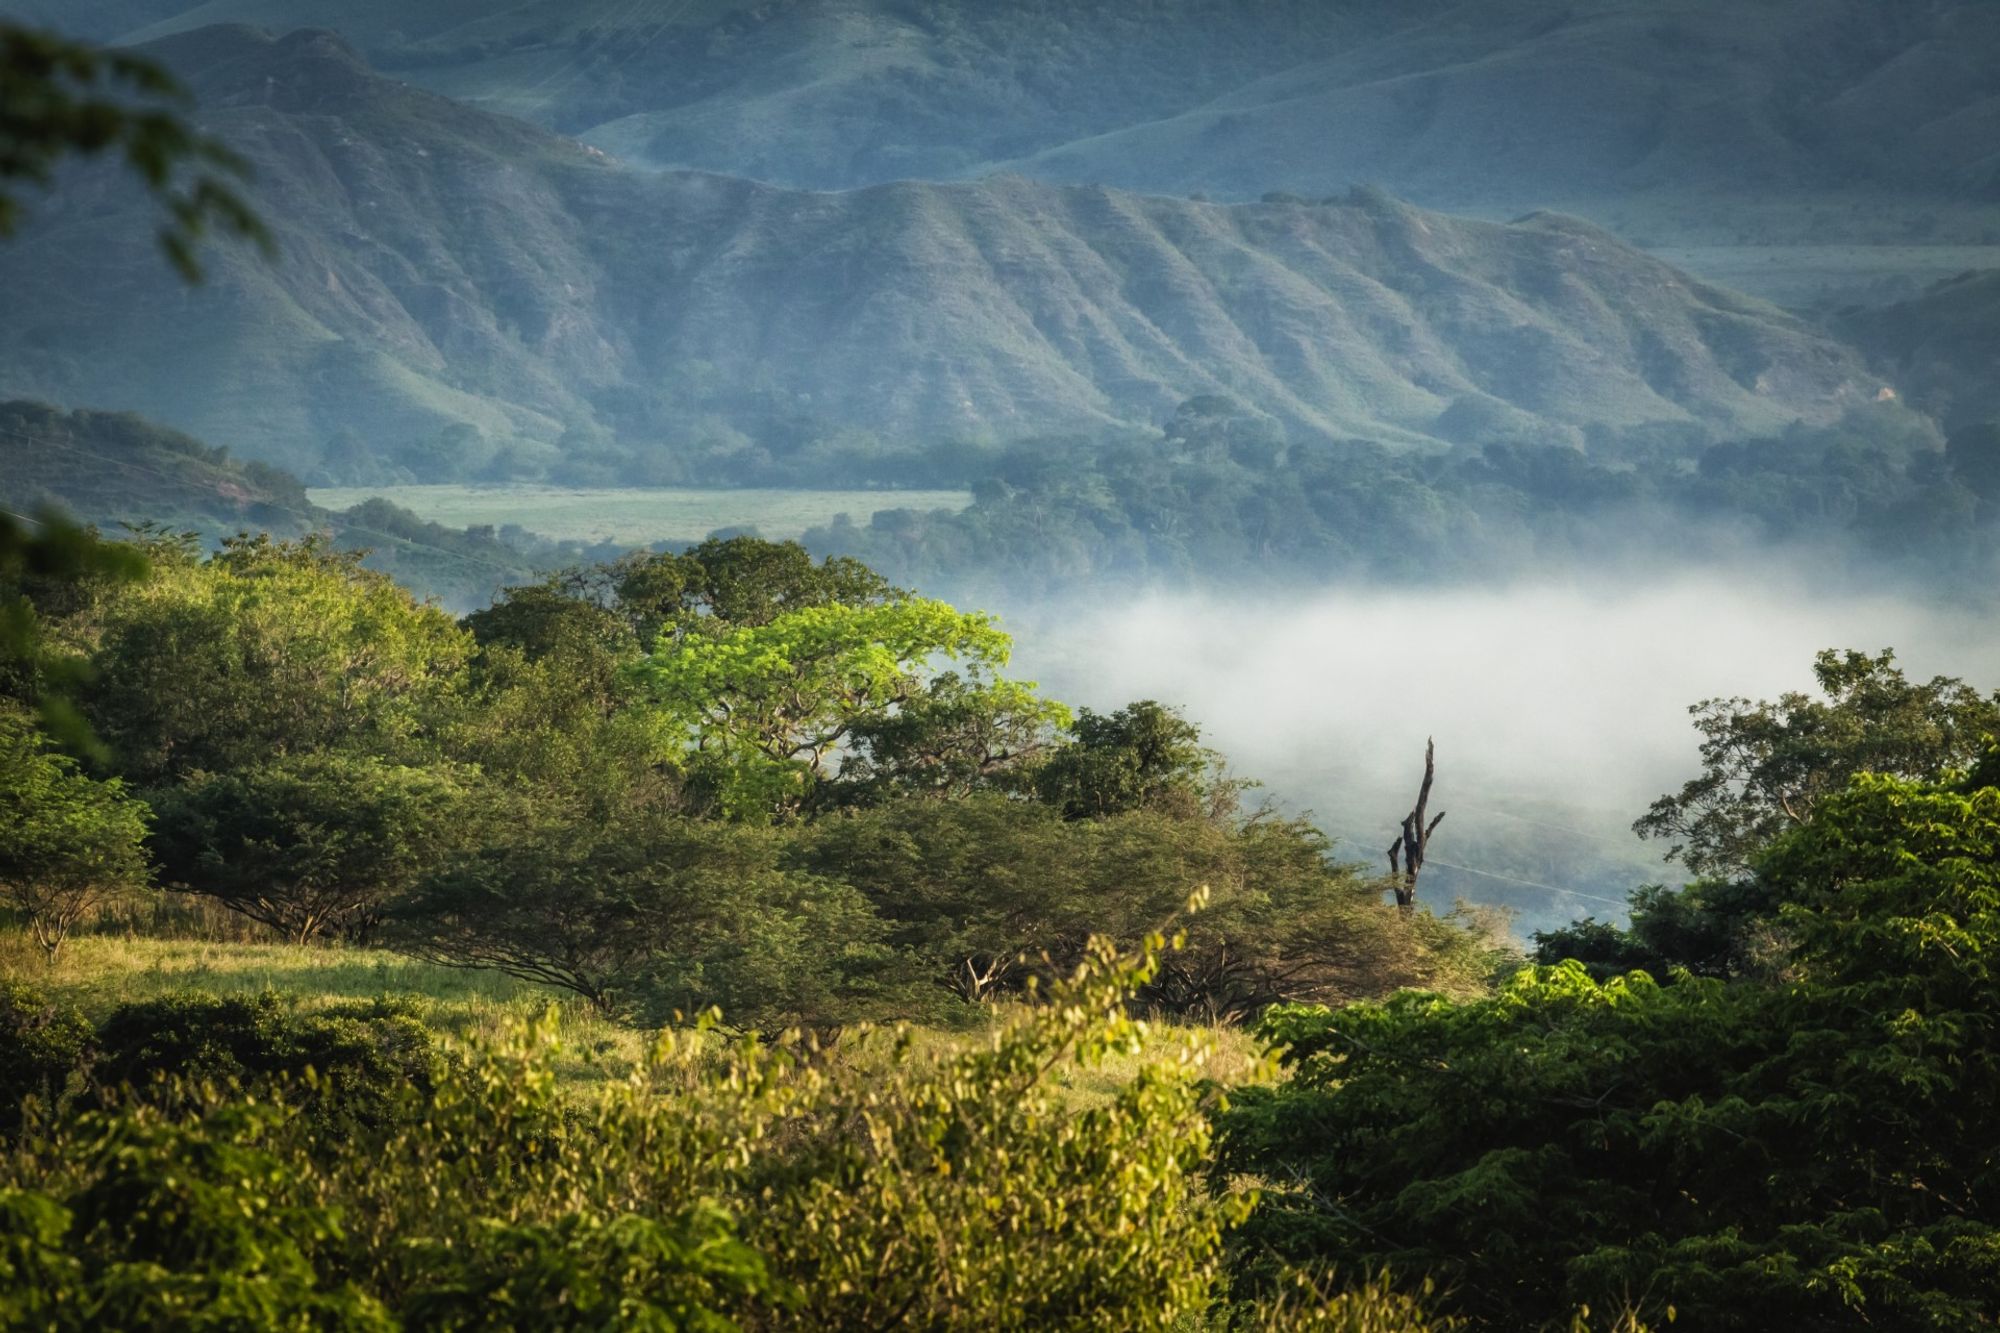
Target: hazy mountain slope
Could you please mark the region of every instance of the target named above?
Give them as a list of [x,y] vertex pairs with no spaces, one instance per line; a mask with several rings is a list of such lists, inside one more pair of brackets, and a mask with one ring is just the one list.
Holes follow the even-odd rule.
[[[974,173],[1008,161],[1036,174],[1145,189],[1322,193],[1367,180],[1430,203],[1530,205],[1656,188],[1680,191],[1921,190],[1949,196],[2000,190],[2000,102],[1989,74],[2000,48],[2000,8],[1981,0],[1349,0],[707,0],[656,6],[616,0],[437,1],[420,6],[376,0],[179,0],[180,12],[131,34],[141,38],[224,19],[339,28],[377,63],[436,89],[577,133],[635,159],[822,187]],[[141,0],[75,0],[70,13],[128,12]]]
[[1428,200],[1449,203],[1569,199],[1661,189],[1772,194],[1857,188],[1935,191],[2000,199],[1999,99],[1990,75],[2000,45],[2000,8],[1935,0],[1763,0],[1755,5],[1702,0],[1619,0],[1587,6],[1544,0],[1485,0],[1375,42],[1304,63],[1184,115],[1045,153],[1022,166],[1060,179],[1115,180],[1141,162],[1149,186],[1243,193],[1273,188],[1316,190],[1356,179],[1380,180]]
[[101,40],[113,39],[159,21],[172,20],[189,9],[188,0],[0,0],[0,17],[61,31],[72,35]]
[[278,30],[307,25],[339,29],[377,64],[448,95],[534,120],[653,164],[692,167],[817,187],[839,187],[908,177],[941,178],[1188,108],[1297,61],[1301,53],[1365,39],[1447,7],[1445,0],[1144,0],[1079,5],[1075,0],[721,0],[650,4],[618,0],[531,0],[503,5],[456,0],[414,6],[371,0],[183,0],[184,13],[128,34],[135,41],[218,21],[245,21]]
[[1334,204],[1225,206],[1007,179],[810,194],[703,175],[624,170],[572,142],[379,78],[330,35],[215,28],[156,47],[194,80],[210,124],[257,163],[261,205],[280,231],[281,262],[226,251],[206,288],[182,290],[151,254],[148,206],[121,182],[89,176],[66,188],[0,256],[0,300],[24,315],[0,327],[0,393],[135,410],[314,477],[534,475],[568,453],[617,437],[638,475],[664,480],[692,434],[739,430],[766,444],[781,426],[794,442],[852,427],[895,439],[1003,437],[1161,420],[1186,397],[1224,391],[1308,434],[1410,443],[1528,438],[1608,445],[1632,430],[1698,439],[1829,417],[1874,391],[1852,354],[1779,311],[1692,280],[1580,222],[1541,215],[1507,227],[1428,214],[1368,191]]
[[1882,309],[1853,311],[1838,322],[1839,329],[1863,347],[1912,403],[1935,415],[1949,427],[2000,419],[2000,270],[1965,274],[1938,284],[1918,298]]

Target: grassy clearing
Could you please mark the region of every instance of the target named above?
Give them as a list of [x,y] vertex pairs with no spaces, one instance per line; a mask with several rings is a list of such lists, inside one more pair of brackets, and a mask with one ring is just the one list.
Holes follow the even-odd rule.
[[[24,929],[0,927],[0,976],[25,982],[99,1021],[119,1005],[194,989],[222,995],[275,991],[310,1009],[350,1000],[395,997],[410,1004],[419,1018],[458,1046],[494,1040],[553,1009],[557,1018],[557,1074],[576,1089],[629,1073],[650,1043],[649,1033],[607,1022],[570,997],[492,970],[441,968],[383,950],[105,933],[74,936],[51,968]],[[1156,1055],[1151,1051],[1134,1056],[1114,1056],[1092,1070],[1057,1069],[1051,1076],[1071,1105],[1080,1110],[1108,1099]],[[1268,1077],[1253,1037],[1239,1029],[1210,1029],[1209,1076],[1228,1087]],[[909,1048],[919,1058],[983,1039],[982,1033],[918,1029]],[[885,1040],[842,1042],[833,1058],[864,1063],[887,1059],[891,1043]],[[1154,1027],[1155,1051],[1167,1050],[1185,1033],[1170,1024]]]
[[753,528],[767,539],[791,539],[844,513],[863,526],[880,509],[963,510],[972,502],[969,493],[957,491],[609,488],[580,489],[541,485],[412,485],[368,488],[316,488],[308,492],[313,504],[339,511],[378,496],[449,528],[514,525],[554,539],[632,544],[698,541],[721,528]]

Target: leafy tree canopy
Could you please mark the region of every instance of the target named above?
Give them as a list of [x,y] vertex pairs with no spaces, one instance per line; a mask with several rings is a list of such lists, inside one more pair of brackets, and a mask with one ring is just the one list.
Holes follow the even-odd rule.
[[[814,798],[859,726],[876,726],[923,693],[935,662],[957,662],[965,676],[979,680],[1006,663],[1012,643],[985,614],[961,612],[941,602],[911,598],[871,605],[825,604],[785,613],[766,623],[737,625],[656,650],[644,669],[648,692],[668,723],[685,734],[691,767],[713,784],[720,807],[737,818],[796,813]],[[1007,692],[994,705],[1018,708],[1025,701],[1017,687],[995,682],[980,688]],[[1043,705],[1043,715],[1052,722],[1063,715],[1056,705]]]
[[1525,971],[1493,999],[1457,1004],[1416,993],[1336,1011],[1281,1007],[1264,1021],[1294,1072],[1285,1086],[1245,1093],[1226,1119],[1230,1161],[1272,1180],[1297,1179],[1256,1233],[1278,1253],[1370,1272],[1379,1266],[1440,1277],[1466,1313],[1492,1328],[1564,1327],[1578,1304],[1711,1329],[1948,1329],[1981,1326],[2000,1282],[1994,1170],[2000,1134],[1987,1110],[1999,1093],[2000,791],[1983,778],[1958,787],[1869,774],[1816,797],[1814,818],[1784,836],[1760,862],[1760,878],[1781,902],[1791,949],[1777,980],[1655,979],[1641,973],[1595,982],[1577,962]]
[[1985,696],[1957,678],[1937,677],[1925,683],[1908,680],[1887,649],[1877,655],[1829,650],[1816,657],[1814,674],[1823,698],[1796,691],[1758,704],[1742,698],[1710,699],[1690,707],[1701,742],[1702,772],[1676,793],[1662,796],[1633,827],[1643,837],[1670,839],[1669,859],[1679,859],[1697,874],[1737,874],[1748,869],[1756,853],[1781,833],[1810,821],[1818,803],[1863,771],[1927,780],[1970,769],[2000,727],[2000,692]]
[[0,900],[22,912],[35,938],[52,960],[73,928],[111,896],[145,884],[152,874],[143,843],[151,813],[143,802],[127,795],[119,780],[97,781],[80,772],[75,761],[51,751],[47,741],[26,717],[0,708]]
[[470,640],[441,609],[419,602],[387,577],[359,567],[360,553],[337,551],[319,537],[283,543],[262,536],[231,539],[205,560],[185,551],[155,546],[155,575],[111,601],[95,634],[91,680],[82,695],[85,715],[113,750],[118,771],[140,784],[162,783],[196,771],[224,772],[252,766],[273,755],[351,745],[406,757],[436,737],[462,687]]
[[301,943],[324,936],[366,939],[388,903],[410,889],[421,875],[481,826],[477,784],[443,764],[403,767],[373,757],[321,753],[281,757],[223,774],[200,773],[153,798],[159,821],[152,842],[166,878],[177,887],[203,893]]

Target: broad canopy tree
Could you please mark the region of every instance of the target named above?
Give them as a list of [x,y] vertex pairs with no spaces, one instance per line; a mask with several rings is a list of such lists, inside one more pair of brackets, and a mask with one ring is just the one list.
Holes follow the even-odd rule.
[[1843,789],[1854,773],[1873,772],[1926,781],[1971,768],[2000,729],[2000,692],[1984,696],[1960,679],[1939,676],[1927,682],[1910,681],[1895,663],[1894,654],[1828,650],[1817,656],[1813,671],[1822,697],[1795,691],[1757,704],[1742,698],[1710,699],[1689,708],[1701,737],[1702,772],[1678,792],[1660,797],[1633,828],[1643,837],[1671,840],[1667,859],[1678,859],[1697,875],[1730,875],[1745,872],[1755,853],[1785,831],[1808,823],[1821,800]]
[[147,884],[151,874],[144,843],[150,813],[144,803],[127,794],[118,780],[97,781],[80,771],[76,762],[51,750],[47,739],[26,716],[0,707],[0,900],[22,913],[35,940],[53,962],[74,927],[115,896]]
[[388,905],[408,892],[454,848],[479,835],[490,806],[474,777],[441,763],[409,768],[364,755],[322,753],[281,757],[230,772],[197,774],[154,797],[157,822],[152,843],[168,884],[204,894],[300,943],[322,938],[368,939]]
[[941,602],[911,598],[871,605],[827,604],[784,613],[763,624],[735,625],[657,649],[643,669],[649,696],[666,721],[684,735],[691,772],[712,790],[721,809],[735,819],[793,815],[810,807],[837,772],[843,752],[864,728],[878,732],[899,709],[923,697],[936,663],[951,661],[960,669],[953,686],[962,701],[968,688],[980,692],[987,711],[1009,711],[1054,726],[1067,718],[1061,706],[1036,700],[1021,686],[987,677],[1007,662],[1012,641],[985,614],[961,612]]

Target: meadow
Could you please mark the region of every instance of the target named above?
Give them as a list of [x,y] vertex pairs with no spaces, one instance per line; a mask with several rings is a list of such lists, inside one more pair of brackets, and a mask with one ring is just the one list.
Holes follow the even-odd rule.
[[[403,1005],[450,1048],[465,1051],[498,1047],[533,1025],[556,1039],[545,1052],[560,1086],[575,1096],[640,1069],[657,1034],[605,1019],[571,997],[491,969],[442,966],[387,950],[320,943],[299,945],[266,938],[259,928],[214,907],[154,899],[124,913],[110,912],[90,931],[71,940],[52,965],[24,928],[0,921],[0,977],[28,984],[55,1003],[73,1006],[92,1022],[100,1022],[121,1006],[192,993],[229,997],[274,993],[298,1012],[309,1013],[353,1001],[388,999]],[[1111,1053],[1099,1064],[1051,1069],[1050,1082],[1060,1100],[1079,1111],[1103,1105],[1187,1031],[1187,1025],[1169,1021],[1149,1024],[1145,1051]],[[1202,1025],[1210,1076],[1229,1087],[1262,1084],[1277,1076],[1254,1033],[1241,1026]],[[1020,1006],[994,1005],[988,1026],[954,1030],[913,1025],[904,1032],[903,1051],[940,1054],[977,1044]],[[844,1039],[830,1052],[830,1060],[867,1066],[893,1057],[894,1043]]]
[[379,496],[430,521],[452,528],[514,525],[556,540],[637,544],[698,541],[720,529],[752,529],[769,540],[793,539],[844,514],[863,525],[878,511],[899,509],[962,511],[972,503],[969,493],[958,491],[751,489],[579,488],[543,485],[431,485],[311,489],[311,503],[338,512]]

